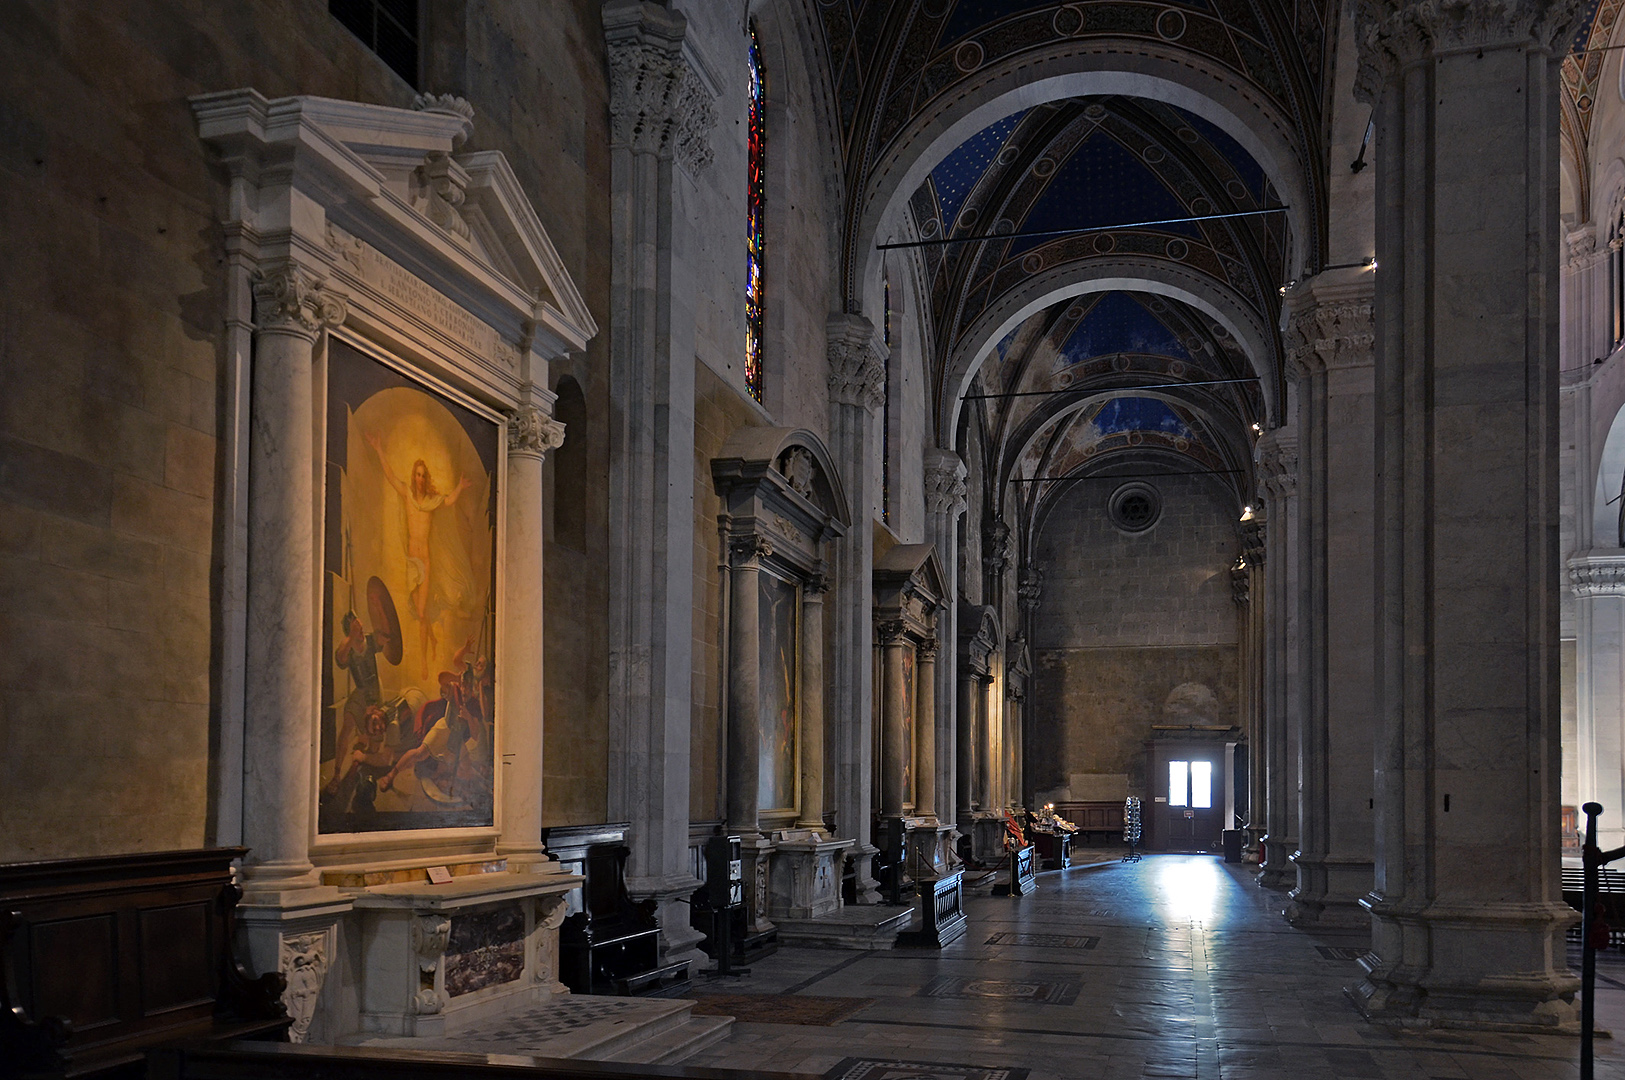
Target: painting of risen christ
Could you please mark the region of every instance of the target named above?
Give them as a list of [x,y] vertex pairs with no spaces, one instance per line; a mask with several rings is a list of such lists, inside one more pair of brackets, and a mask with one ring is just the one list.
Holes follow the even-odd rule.
[[324,834],[492,825],[493,820],[495,600],[497,424],[337,339],[329,348],[327,420],[323,683],[318,830]]

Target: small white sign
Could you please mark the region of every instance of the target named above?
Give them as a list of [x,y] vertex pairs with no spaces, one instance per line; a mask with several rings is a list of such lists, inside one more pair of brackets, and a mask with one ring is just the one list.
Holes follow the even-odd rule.
[[428,878],[431,883],[440,885],[452,883],[453,876],[447,866],[435,866],[426,868]]

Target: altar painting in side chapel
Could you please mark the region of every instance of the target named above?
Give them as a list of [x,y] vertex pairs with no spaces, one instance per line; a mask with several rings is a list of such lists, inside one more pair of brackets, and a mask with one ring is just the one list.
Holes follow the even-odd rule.
[[323,670],[317,831],[328,834],[493,825],[496,494],[499,431],[496,423],[336,339],[329,346],[325,481]]
[[760,584],[759,614],[761,659],[760,670],[760,724],[759,806],[764,810],[796,808],[797,796],[797,688],[796,684],[798,641],[797,586],[765,572],[757,574]]

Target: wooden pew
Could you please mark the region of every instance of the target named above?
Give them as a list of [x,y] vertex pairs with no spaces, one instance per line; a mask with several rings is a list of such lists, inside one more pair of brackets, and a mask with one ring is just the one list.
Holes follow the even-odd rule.
[[278,972],[254,978],[235,961],[231,947],[235,909],[241,894],[230,867],[247,849],[227,848],[0,865],[0,1058],[0,1073],[30,1078],[140,1076],[144,1051],[157,1044],[184,1038],[284,1038],[290,1021],[280,999],[286,983]]
[[1078,828],[1077,838],[1102,836],[1110,843],[1121,843],[1124,821],[1124,805],[1122,800],[1109,801],[1072,801],[1055,803],[1055,812],[1061,817],[1074,823]]

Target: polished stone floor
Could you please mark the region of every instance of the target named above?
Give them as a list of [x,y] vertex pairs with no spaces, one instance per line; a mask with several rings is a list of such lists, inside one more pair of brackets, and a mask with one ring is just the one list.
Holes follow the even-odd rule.
[[[1257,888],[1246,868],[1203,856],[1153,855],[1136,864],[1115,863],[1040,875],[1038,893],[1020,898],[993,897],[979,887],[967,902],[971,932],[941,953],[912,950],[861,952],[785,948],[742,978],[701,980],[698,993],[785,994],[873,1000],[830,1026],[740,1021],[727,1039],[685,1060],[683,1064],[765,1069],[834,1076],[971,1076],[965,1071],[850,1066],[855,1057],[1027,1071],[1029,1080],[1134,1080],[1143,1076],[1220,1080],[1371,1078],[1375,1080],[1542,1080],[1578,1077],[1577,1038],[1448,1031],[1403,1032],[1365,1023],[1342,994],[1361,974],[1352,956],[1368,941],[1368,934],[1311,934],[1291,928],[1280,916],[1285,894]],[[1625,962],[1625,958],[1600,965],[1597,1024],[1625,1032]],[[1625,1080],[1625,1043],[1598,1042],[1596,1076]]]

